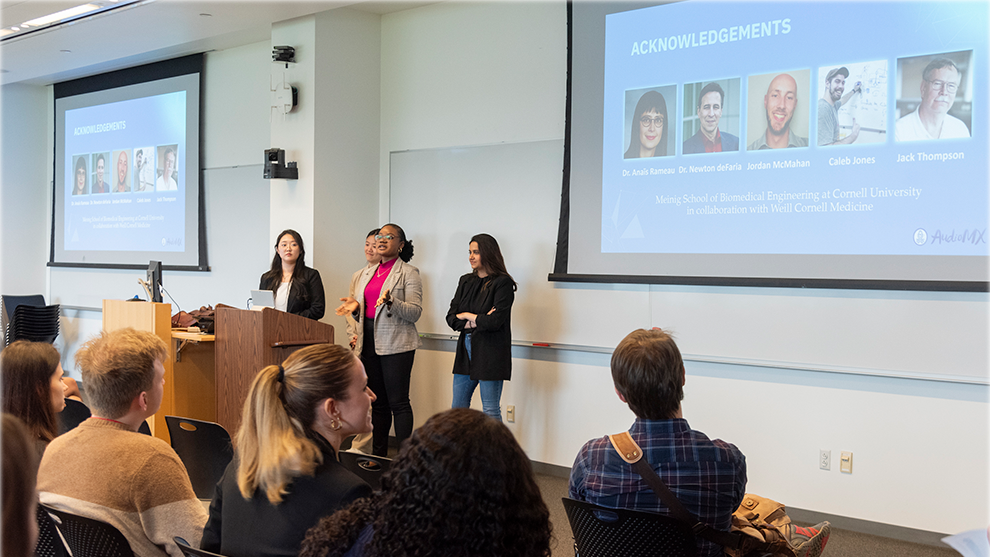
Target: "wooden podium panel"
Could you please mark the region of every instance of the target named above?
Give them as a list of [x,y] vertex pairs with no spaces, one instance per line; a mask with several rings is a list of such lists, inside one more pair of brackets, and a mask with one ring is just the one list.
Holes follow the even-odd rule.
[[[118,300],[103,300],[102,322],[103,330],[110,331],[128,327],[138,330],[151,332],[160,338],[167,346],[171,345],[171,304]],[[164,416],[174,412],[175,392],[172,359],[167,356],[163,364],[165,370],[165,385],[161,407],[149,422],[153,435],[169,442],[169,438]]]
[[279,364],[294,351],[309,345],[334,342],[334,328],[330,325],[296,315],[267,308],[260,311],[244,310],[220,305],[216,311],[216,420],[234,437],[239,426],[244,402],[251,383],[258,372],[266,366]]
[[187,332],[175,328],[171,335],[171,357],[173,364],[175,395],[172,415],[212,422],[216,422],[215,345],[215,335],[207,335]]

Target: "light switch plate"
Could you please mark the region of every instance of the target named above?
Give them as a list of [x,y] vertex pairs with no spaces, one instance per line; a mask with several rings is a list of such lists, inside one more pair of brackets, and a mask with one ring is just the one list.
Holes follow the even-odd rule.
[[840,472],[845,473],[852,474],[852,459],[853,455],[852,452],[842,452],[840,459]]

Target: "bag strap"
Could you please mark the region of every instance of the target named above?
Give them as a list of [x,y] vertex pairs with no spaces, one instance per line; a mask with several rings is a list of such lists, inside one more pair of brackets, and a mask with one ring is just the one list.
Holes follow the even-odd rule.
[[695,535],[727,548],[734,549],[740,548],[743,541],[740,535],[733,533],[719,531],[702,522],[682,505],[676,497],[657,474],[647,460],[643,459],[643,452],[627,431],[617,434],[609,435],[609,439],[615,449],[623,460],[632,465],[633,470],[637,472],[647,483],[658,497],[668,508],[673,516],[691,526],[691,530]]

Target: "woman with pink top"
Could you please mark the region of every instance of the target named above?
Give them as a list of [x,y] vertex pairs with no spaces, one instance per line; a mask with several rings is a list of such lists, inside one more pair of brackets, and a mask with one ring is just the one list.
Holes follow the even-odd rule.
[[413,414],[409,399],[410,378],[415,352],[420,343],[415,324],[422,312],[422,283],[418,269],[408,263],[413,254],[413,246],[399,225],[387,224],[382,227],[375,238],[381,259],[378,265],[370,266],[364,270],[355,290],[356,295],[340,299],[343,303],[336,310],[337,315],[344,316],[350,314],[358,322],[354,351],[360,355],[368,376],[368,385],[378,397],[372,406],[373,438],[372,454],[386,457],[388,449],[388,437],[394,417],[396,437],[399,442],[409,437],[413,428]]

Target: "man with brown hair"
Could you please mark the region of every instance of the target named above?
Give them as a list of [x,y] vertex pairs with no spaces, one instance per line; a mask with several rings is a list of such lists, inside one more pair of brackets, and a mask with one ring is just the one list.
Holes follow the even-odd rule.
[[[685,371],[681,355],[672,338],[665,331],[639,329],[626,336],[615,349],[610,363],[615,391],[620,400],[628,404],[637,418],[629,431],[633,439],[642,449],[644,457],[685,508],[711,527],[723,531],[729,531],[732,514],[743,500],[746,482],[745,456],[733,445],[720,440],[710,440],[705,434],[690,429],[681,409]],[[616,453],[607,436],[587,442],[578,454],[571,471],[569,493],[571,498],[607,507],[667,513],[668,509],[657,497],[646,482]],[[699,556],[722,556],[724,551],[718,545],[698,538]]]
[[182,556],[171,538],[178,535],[197,547],[208,515],[196,496],[182,462],[168,444],[161,440],[137,432],[141,423],[157,412],[162,401],[167,348],[164,342],[153,334],[128,328],[104,333],[82,345],[76,355],[93,415],[73,430],[55,439],[48,447],[42,460],[38,476],[38,489],[41,502],[56,508],[109,523],[122,532],[136,555],[144,557]]

